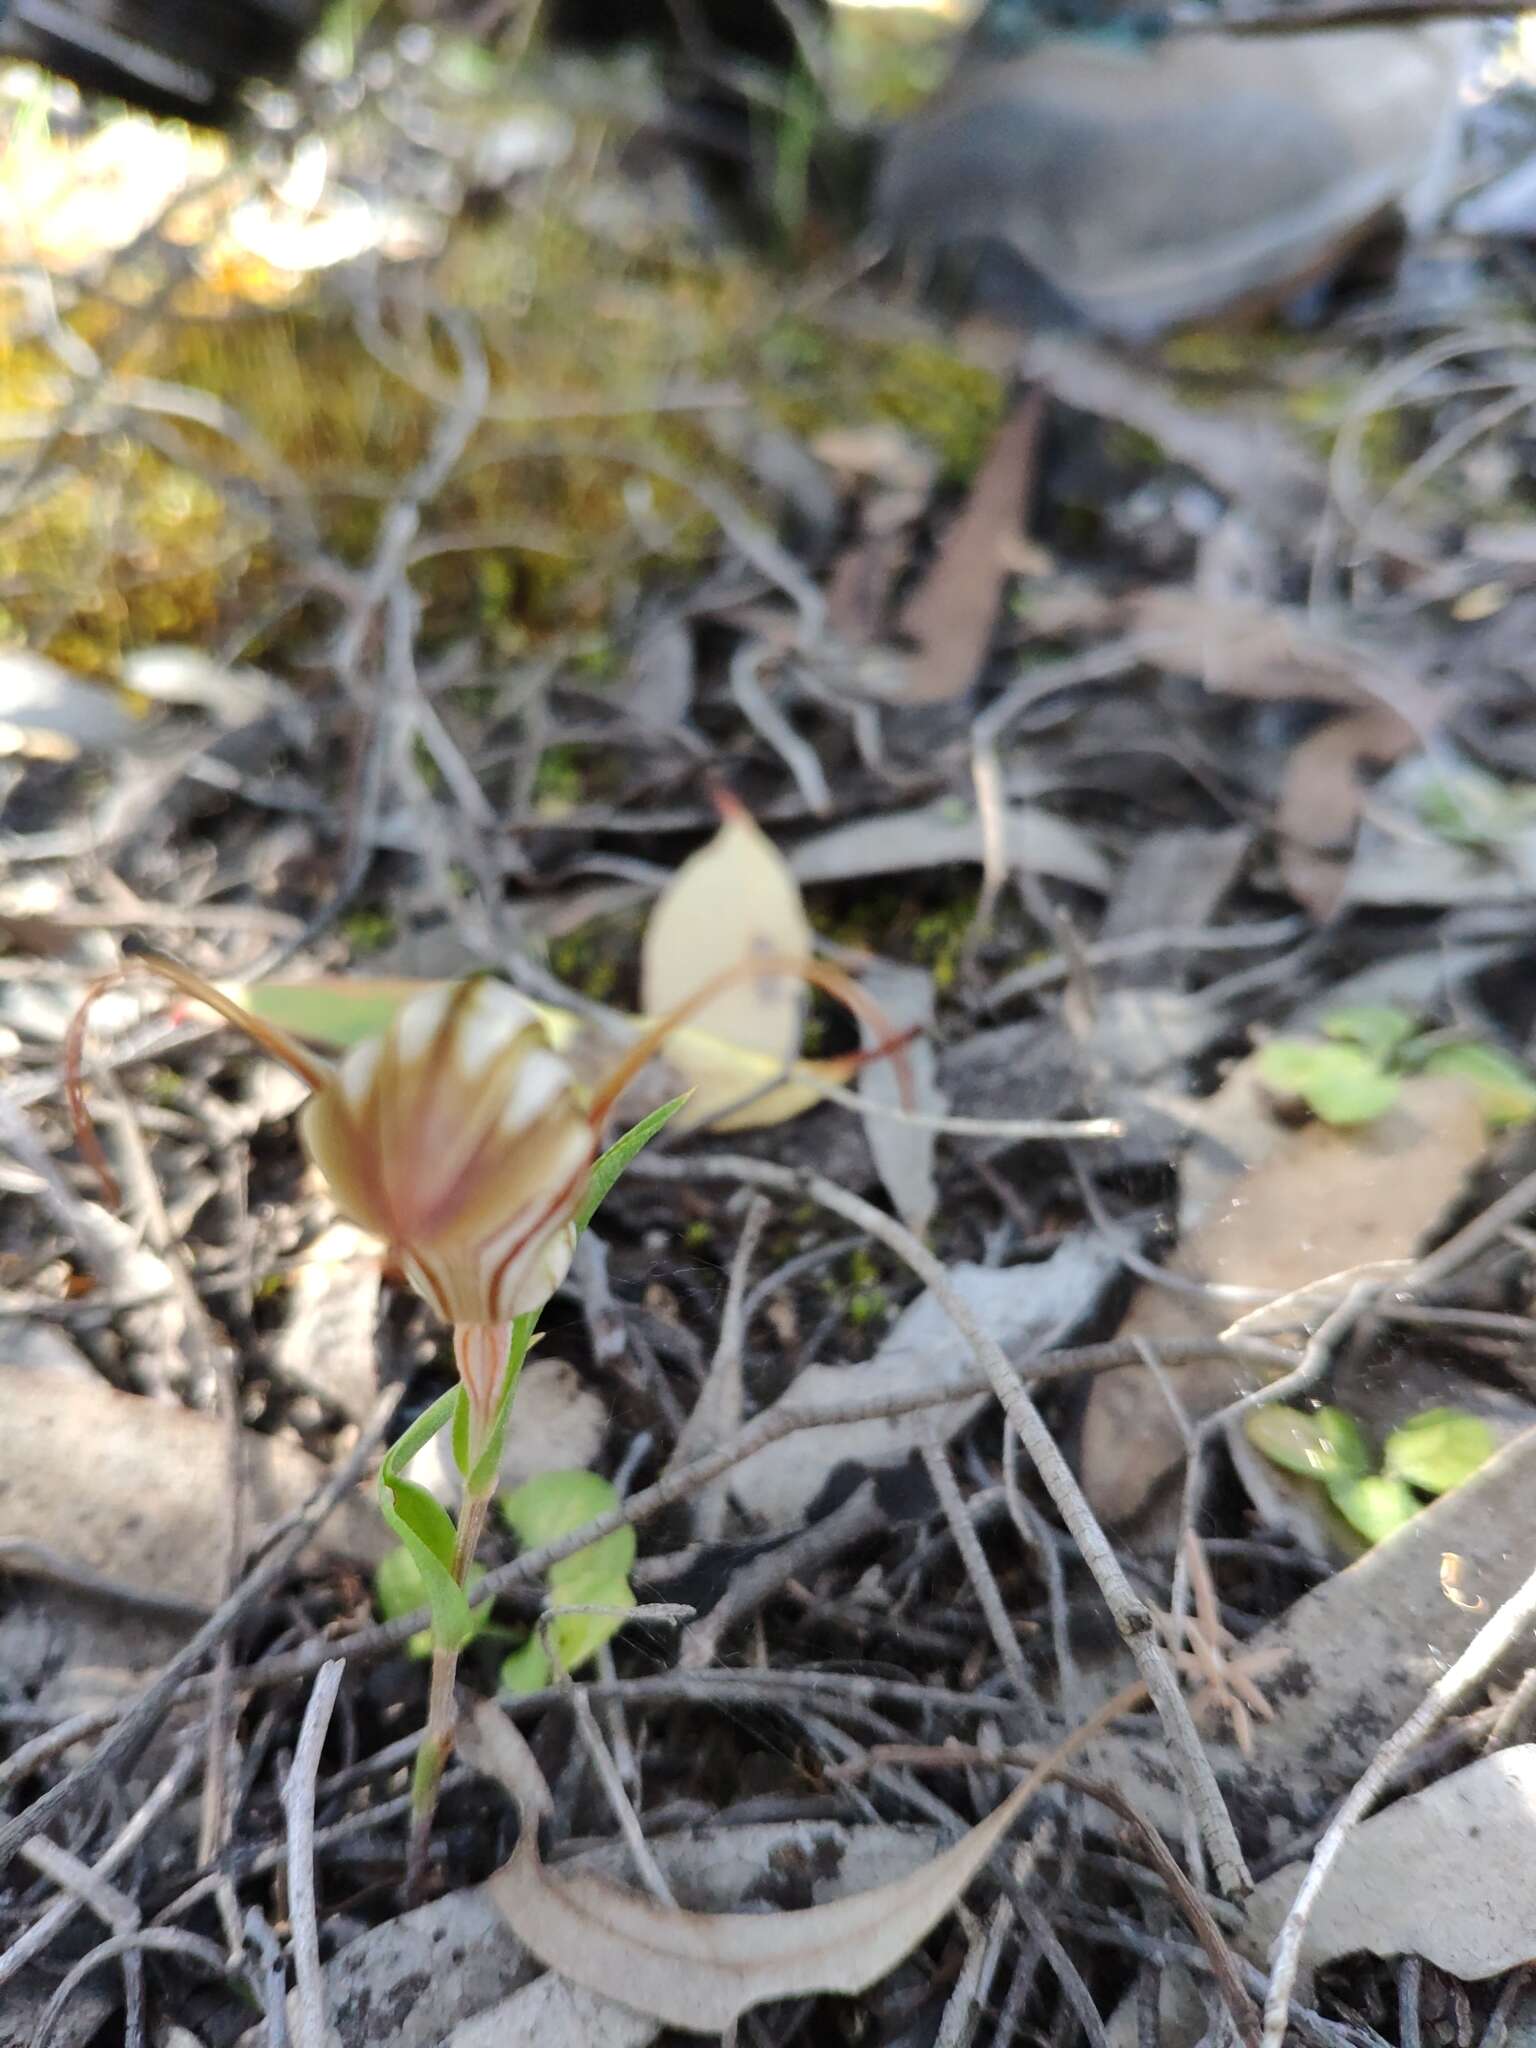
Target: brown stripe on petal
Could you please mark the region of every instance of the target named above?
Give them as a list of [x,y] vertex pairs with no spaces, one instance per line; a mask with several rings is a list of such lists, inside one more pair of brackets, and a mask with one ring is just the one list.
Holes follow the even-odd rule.
[[591,1164],[591,1154],[550,1203],[546,1205],[542,1216],[503,1257],[493,1275],[489,1293],[491,1301],[500,1305],[510,1265],[521,1248],[552,1233],[574,1210]]

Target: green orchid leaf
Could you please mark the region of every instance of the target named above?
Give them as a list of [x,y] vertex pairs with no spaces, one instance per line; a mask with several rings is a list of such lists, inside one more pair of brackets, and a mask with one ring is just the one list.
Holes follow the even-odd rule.
[[1307,1478],[1321,1480],[1346,1479],[1366,1475],[1372,1466],[1369,1451],[1358,1424],[1345,1410],[1325,1406],[1309,1412],[1277,1403],[1252,1410],[1244,1420],[1244,1432],[1256,1449],[1281,1468]]
[[477,1627],[473,1613],[451,1570],[456,1538],[452,1520],[430,1492],[402,1476],[402,1469],[450,1420],[457,1397],[456,1388],[443,1395],[410,1427],[384,1457],[379,1476],[380,1509],[388,1525],[408,1552],[420,1575],[425,1598],[432,1611],[432,1638],[445,1648],[461,1648]]
[[[428,1604],[428,1591],[421,1572],[410,1550],[403,1544],[385,1555],[374,1574],[375,1604],[383,1620],[395,1620]],[[409,1637],[406,1647],[409,1656],[420,1659],[431,1657],[433,1646],[433,1631],[429,1627]],[[471,1640],[489,1625],[491,1611],[489,1602],[470,1608]],[[470,1568],[469,1583],[471,1587],[485,1576],[485,1568],[477,1564]]]
[[1383,1067],[1389,1064],[1418,1028],[1414,1016],[1394,1007],[1361,1005],[1342,1008],[1324,1018],[1322,1028],[1327,1038],[1357,1045]]
[[1327,1495],[1352,1527],[1371,1544],[1381,1541],[1401,1527],[1419,1511],[1423,1503],[1402,1479],[1381,1474],[1339,1479],[1327,1483]]
[[598,1158],[591,1170],[586,1191],[575,1218],[578,1231],[585,1231],[603,1201],[627,1166],[688,1100],[691,1091],[687,1091],[654,1110],[624,1134]]
[[1424,1073],[1450,1076],[1465,1081],[1476,1093],[1485,1122],[1494,1130],[1521,1125],[1536,1117],[1536,1081],[1521,1063],[1497,1048],[1475,1042],[1433,1047],[1419,1063]]
[[1491,1428],[1481,1417],[1447,1406],[1426,1410],[1395,1429],[1384,1444],[1383,1469],[1387,1474],[1431,1495],[1440,1495],[1461,1484],[1484,1464],[1497,1447]]
[[1332,1125],[1346,1127],[1367,1123],[1388,1110],[1399,1092],[1400,1082],[1358,1046],[1347,1044],[1319,1044],[1298,1040],[1276,1039],[1264,1046],[1259,1053],[1259,1071],[1264,1081],[1277,1092],[1299,1096],[1319,1119]]

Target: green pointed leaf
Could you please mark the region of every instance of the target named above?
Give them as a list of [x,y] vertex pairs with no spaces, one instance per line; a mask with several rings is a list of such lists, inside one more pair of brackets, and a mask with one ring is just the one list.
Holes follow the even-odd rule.
[[381,1479],[394,1479],[413,1458],[449,1423],[460,1390],[456,1387],[447,1391],[431,1404],[387,1451],[381,1466]]
[[1394,1430],[1384,1444],[1383,1471],[1425,1493],[1440,1495],[1459,1485],[1487,1461],[1497,1447],[1491,1428],[1481,1417],[1446,1406],[1426,1410]]
[[1283,1469],[1311,1479],[1330,1480],[1362,1476],[1370,1472],[1371,1456],[1357,1422],[1346,1412],[1333,1406],[1306,1411],[1276,1403],[1253,1410],[1244,1420],[1245,1434],[1260,1452]]
[[1357,1045],[1382,1066],[1387,1066],[1405,1043],[1415,1035],[1417,1028],[1415,1017],[1395,1007],[1362,1005],[1342,1008],[1324,1018],[1322,1028],[1328,1038]]
[[387,1524],[407,1550],[420,1575],[425,1598],[432,1611],[432,1638],[446,1648],[460,1648],[473,1634],[477,1624],[464,1593],[453,1578],[451,1568],[456,1538],[452,1520],[430,1492],[402,1476],[402,1467],[449,1422],[457,1396],[456,1388],[441,1396],[391,1448],[381,1465],[379,1484],[380,1507]]
[[1423,1503],[1401,1479],[1384,1475],[1368,1475],[1330,1481],[1327,1487],[1329,1497],[1353,1528],[1372,1545],[1392,1534],[1420,1511]]
[[683,1106],[689,1098],[689,1090],[654,1110],[622,1136],[600,1156],[592,1168],[586,1191],[575,1218],[578,1231],[585,1230],[600,1205],[628,1164]]
[[1485,1122],[1495,1130],[1524,1124],[1536,1117],[1536,1081],[1521,1063],[1497,1048],[1475,1043],[1436,1046],[1423,1057],[1421,1071],[1461,1079],[1475,1090]]
[[1265,1083],[1279,1092],[1299,1096],[1320,1120],[1345,1128],[1371,1121],[1389,1108],[1399,1092],[1400,1083],[1359,1047],[1346,1044],[1327,1045],[1279,1038],[1261,1048],[1258,1068]]

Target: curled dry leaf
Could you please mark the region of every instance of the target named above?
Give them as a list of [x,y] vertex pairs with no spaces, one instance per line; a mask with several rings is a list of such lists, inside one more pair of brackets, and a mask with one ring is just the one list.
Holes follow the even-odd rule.
[[[684,1003],[721,970],[756,957],[805,958],[812,950],[812,933],[796,880],[777,849],[741,806],[731,801],[716,835],[685,862],[659,896],[642,942],[641,987],[643,1009],[652,1017],[662,1016]],[[678,1127],[710,1123],[724,1131],[775,1122],[807,1105],[798,1092],[792,1107],[762,1099],[733,1111],[728,1107],[797,1062],[804,1011],[803,984],[783,972],[767,972],[722,991],[666,1039],[666,1057],[695,1091]]]
[[853,1996],[879,1981],[914,1949],[954,1906],[1037,1787],[1026,1777],[987,1819],[925,1866],[875,1889],[813,1907],[774,1913],[697,1913],[663,1905],[594,1875],[559,1875],[545,1867],[537,1844],[540,1824],[552,1813],[551,1796],[526,1741],[501,1711],[488,1702],[475,1713],[471,1760],[504,1783],[519,1807],[520,1837],[513,1857],[491,1879],[487,1890],[519,1939],[548,1967],[573,1982],[689,2033],[721,2035],[754,2007],[772,2000],[829,1993]]

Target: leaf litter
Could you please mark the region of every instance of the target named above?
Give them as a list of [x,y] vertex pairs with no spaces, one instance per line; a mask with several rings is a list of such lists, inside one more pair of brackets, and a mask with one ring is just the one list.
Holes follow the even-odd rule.
[[[33,1845],[0,1869],[0,2029],[34,2028],[76,1950],[49,1929],[81,1878],[34,1841],[55,1833],[161,1949],[85,1978],[52,2038],[122,2037],[274,2044],[282,1973],[301,1943],[271,1885],[293,1848],[282,1786],[310,1679],[328,1657],[348,1666],[309,1821],[333,2024],[370,2048],[653,2041],[666,2022],[621,2001],[657,1925],[686,1952],[643,1978],[667,2020],[733,2017],[793,2048],[849,2026],[878,2048],[1008,2026],[1031,2038],[1096,2041],[1191,1959],[1192,2039],[1263,2002],[1268,1939],[1320,1826],[1529,1570],[1531,1261],[1528,566],[1507,406],[1524,399],[1526,338],[1380,294],[1365,325],[1183,336],[1131,363],[1087,340],[1033,336],[1011,361],[863,279],[801,294],[730,233],[636,80],[546,52],[507,80],[450,31],[415,55],[363,27],[372,97],[326,111],[324,159],[268,134],[321,189],[300,221],[229,145],[154,144],[169,214],[114,259],[71,241],[69,181],[125,186],[144,123],[26,134],[57,350],[18,320],[4,443],[3,852],[0,1314],[34,1327],[0,1358],[0,1831]],[[738,960],[812,955],[871,999],[852,1019],[766,968],[681,1027],[631,1102],[694,1090],[688,1171],[616,1190],[526,1372],[503,1486],[564,1473],[626,1537],[623,1572],[596,1585],[493,1517],[462,1704],[512,1683],[568,1855],[524,1832],[509,1868],[555,1967],[541,1968],[480,1888],[509,1854],[503,1817],[467,1770],[448,1782],[427,1907],[401,1911],[406,1772],[429,1676],[369,1591],[380,1526],[349,1485],[446,1385],[439,1339],[298,1163],[287,1097],[197,1014],[104,1004],[89,1056],[128,1206],[111,1219],[94,1202],[57,1105],[58,1039],[79,994],[132,930],[326,1045],[365,1037],[420,981],[484,967],[522,987],[591,1077],[666,1004]],[[1475,1751],[1525,1734],[1520,1647],[1395,1778],[1316,1902],[1305,2038],[1411,2037],[1396,1978],[1356,1952],[1428,1955],[1423,1984],[1494,2038],[1530,1949],[1521,1918],[1525,1750]],[[1247,1916],[1206,1896],[1182,1786],[1088,1570],[933,1289],[943,1281],[1031,1389],[1195,1710],[1210,1786],[1265,1879]],[[1136,1817],[1061,1791],[1031,1795],[1012,1855],[973,1832],[1095,1703],[1119,1703],[1084,1761]],[[906,1255],[812,1197],[821,1172],[913,1231]],[[1330,1037],[1329,1016],[1375,1004],[1409,1013],[1401,1045]],[[860,1936],[825,1965],[801,1918],[834,1900]],[[338,1475],[343,1499],[313,1538],[286,1518]],[[603,1943],[568,1947],[571,1898],[602,1904]],[[724,1949],[634,1889],[651,1870]],[[188,1639],[232,1585],[225,1647]]]

